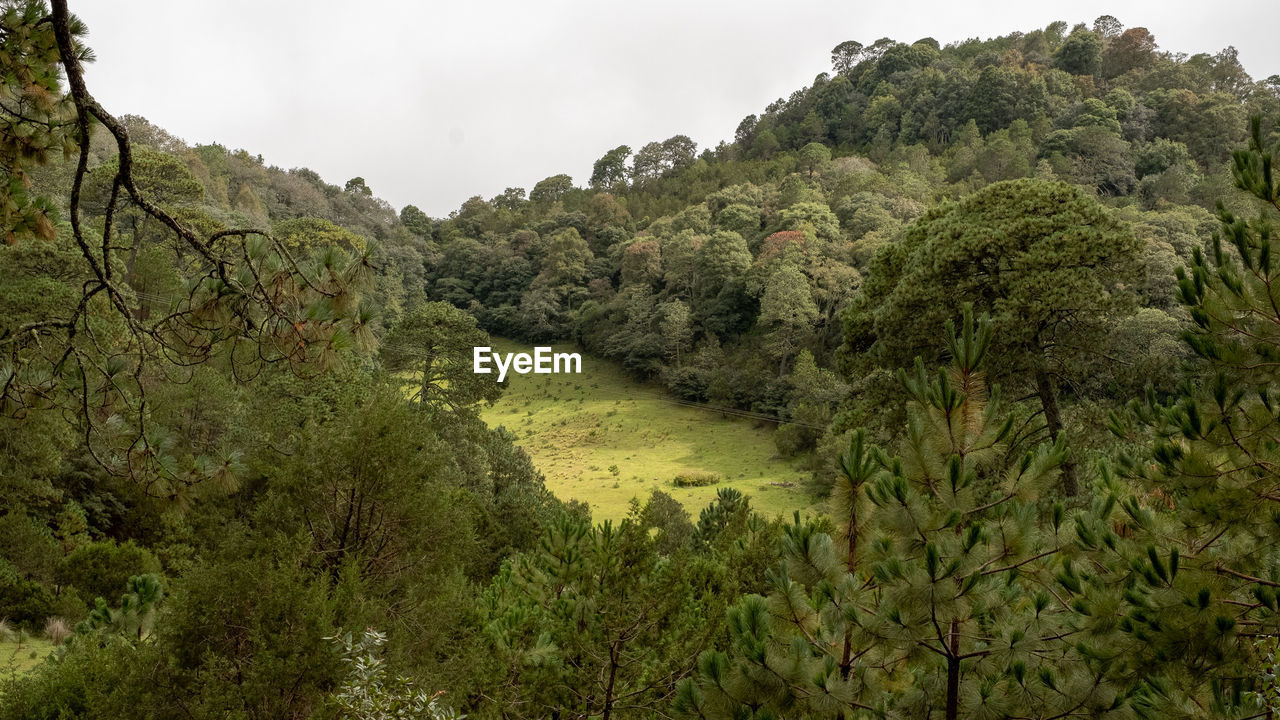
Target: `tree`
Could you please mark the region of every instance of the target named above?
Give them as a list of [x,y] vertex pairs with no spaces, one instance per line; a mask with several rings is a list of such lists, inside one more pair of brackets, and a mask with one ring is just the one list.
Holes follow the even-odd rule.
[[424,406],[441,407],[456,411],[471,410],[481,402],[492,402],[500,396],[502,390],[493,374],[477,374],[473,367],[473,348],[490,345],[488,335],[478,327],[474,316],[445,302],[431,302],[418,307],[405,314],[385,336],[380,353],[386,370],[402,375],[406,386],[411,389],[410,397]]
[[669,354],[674,361],[678,369],[682,364],[682,352],[692,344],[693,338],[693,330],[689,308],[685,303],[679,300],[672,300],[660,305],[661,318],[659,329],[667,344]]
[[1072,32],[1063,42],[1054,55],[1054,63],[1058,68],[1075,75],[1094,75],[1098,70],[1100,65],[1103,41],[1096,33],[1081,28]]
[[272,229],[277,238],[292,251],[308,252],[317,249],[337,248],[357,257],[362,255],[368,250],[368,240],[361,236],[330,221],[319,218],[304,217],[287,220],[276,224]]
[[[133,177],[138,189],[157,205],[172,213],[178,214],[187,206],[204,199],[205,189],[182,161],[174,156],[139,146],[133,158]],[[137,278],[134,271],[139,252],[145,241],[153,243],[163,239],[168,230],[127,199],[120,203],[118,220],[122,229],[127,226],[131,229],[132,243],[125,261],[130,284]],[[110,199],[113,182],[119,171],[119,159],[111,159],[96,167],[87,175],[84,190],[84,198],[104,215]]]
[[348,669],[347,676],[332,698],[346,720],[460,720],[461,716],[437,700],[443,691],[432,694],[417,687],[412,679],[404,676],[388,679],[382,648],[387,639],[386,634],[368,627],[357,641],[348,633],[325,638],[334,643]]
[[766,283],[760,303],[759,325],[767,329],[768,346],[772,355],[779,359],[779,376],[784,376],[788,359],[795,352],[799,342],[814,325],[818,317],[818,310],[813,300],[808,278],[792,264],[785,263],[775,270]]
[[1124,27],[1122,23],[1116,18],[1110,15],[1102,15],[1095,19],[1093,26],[1093,32],[1105,40],[1110,40],[1116,37],[1123,31]]
[[432,223],[430,217],[420,209],[413,205],[406,205],[401,211],[399,217],[402,224],[413,234],[423,238],[430,239],[432,231]]
[[1110,78],[1118,77],[1132,70],[1149,66],[1153,63],[1158,47],[1154,37],[1146,28],[1136,27],[1127,30],[1111,41],[1101,57],[1101,67],[1104,76]]
[[861,715],[895,718],[1026,717],[1123,717],[1124,709],[1088,644],[1075,638],[1076,611],[1053,596],[1053,557],[1064,543],[1061,507],[1037,519],[1035,500],[1050,487],[1064,456],[1061,442],[1018,453],[1008,451],[1014,418],[1002,412],[998,392],[988,389],[981,366],[991,347],[991,322],[975,323],[967,305],[960,334],[947,328],[952,366],[930,375],[918,361],[914,372],[899,374],[910,398],[908,431],[903,457],[889,457],[856,433],[839,463],[839,478],[829,500],[834,530],[798,518],[783,531],[783,561],[769,574],[769,596],[747,595],[729,611],[729,652],[708,651],[699,658],[697,675],[681,683],[674,707],[684,717],[761,719],[778,717],[845,718]]
[[119,637],[130,643],[141,643],[152,630],[164,596],[164,585],[159,574],[144,574],[128,578],[125,588],[126,592],[120,598],[119,609],[112,609],[104,597],[96,597],[95,605],[87,618],[76,625],[76,635],[80,637],[109,635]]
[[816,168],[829,161],[831,158],[830,150],[822,143],[812,142],[802,147],[799,153],[801,160],[808,172],[809,177],[812,177]]
[[660,279],[663,273],[662,261],[659,242],[650,238],[639,238],[629,244],[623,252],[620,268],[621,281],[623,285],[632,284],[640,284],[649,285]]
[[500,210],[518,211],[527,203],[525,189],[518,187],[507,187],[501,195],[494,197],[490,202],[494,207]]
[[697,147],[695,142],[686,135],[675,135],[662,142],[661,146],[664,158],[664,163],[668,171],[678,170],[692,163],[696,157]]
[[592,175],[589,182],[591,187],[597,189],[611,189],[625,182],[627,176],[626,163],[632,152],[630,146],[622,145],[608,152],[594,163]]
[[[1065,183],[1025,179],[995,183],[957,202],[937,207],[908,227],[900,241],[876,254],[862,297],[845,316],[845,348],[877,367],[901,366],[918,353],[935,363],[940,351],[933,328],[954,317],[956,302],[973,302],[981,311],[991,313],[995,327],[994,372],[1038,397],[1050,437],[1057,440],[1063,429],[1058,386],[1085,357],[1105,351],[1105,339],[1114,321],[1132,311],[1133,297],[1126,284],[1136,272],[1139,243],[1130,230],[1110,215],[1094,198]],[[1072,462],[1063,471],[1063,490],[1070,496],[1079,492]]]
[[0,10],[0,48],[7,59],[3,93],[6,99],[0,106],[0,169],[4,169],[6,180],[0,187],[0,225],[5,231],[5,242],[11,245],[26,237],[54,238],[57,214],[48,199],[32,196],[29,171],[45,163],[51,151],[68,151],[74,147],[77,109],[72,97],[62,92],[59,68],[64,53],[74,54],[78,63],[93,61],[92,52],[78,43],[88,30],[79,19],[63,13],[63,29],[66,39],[77,43],[76,49],[60,46],[52,24],[44,22],[49,11],[41,2],[5,3]]
[[[1280,539],[1277,523],[1280,451],[1271,440],[1280,425],[1275,409],[1280,315],[1273,301],[1280,271],[1270,249],[1280,203],[1280,183],[1269,170],[1280,153],[1280,125],[1264,131],[1260,117],[1251,120],[1249,147],[1233,152],[1233,177],[1237,186],[1255,199],[1258,215],[1245,218],[1218,202],[1219,232],[1214,234],[1208,255],[1197,248],[1188,269],[1178,268],[1179,298],[1193,320],[1182,336],[1197,359],[1177,394],[1163,402],[1153,395],[1112,416],[1111,429],[1127,441],[1154,438],[1142,451],[1121,456],[1119,467],[1136,485],[1117,485],[1116,496],[1127,507],[1140,541],[1171,543],[1177,563],[1154,567],[1158,559],[1121,559],[1137,569],[1143,603],[1126,628],[1138,643],[1167,651],[1145,659],[1163,666],[1174,682],[1180,682],[1232,710],[1257,718],[1270,713],[1215,691],[1212,685],[1260,676],[1253,643],[1276,635],[1280,568],[1271,550]],[[1186,606],[1197,612],[1179,615],[1175,611]],[[1188,678],[1186,667],[1198,670]]]
[[577,285],[586,275],[588,263],[592,260],[593,256],[588,245],[581,237],[576,229],[569,227],[559,231],[545,241],[540,272],[535,283],[551,287],[563,288]]
[[660,534],[652,533],[658,497],[642,508],[636,502],[629,517],[616,526],[609,522],[591,527],[586,521],[566,515],[549,527],[537,550],[510,559],[481,600],[485,638],[500,667],[486,693],[509,718],[542,718],[550,716],[617,718],[650,718],[660,713],[679,678],[688,673],[698,652],[706,647],[722,624],[723,598],[702,589],[726,581],[718,566],[691,556],[688,548],[678,548],[670,555],[659,555]]
[[861,59],[865,47],[859,42],[850,40],[841,43],[831,50],[831,59],[833,70],[838,74],[846,74],[854,68]]
[[[265,363],[285,363],[300,371],[336,362],[340,350],[372,340],[367,324],[371,315],[361,310],[358,291],[368,265],[364,258],[348,259],[334,253],[298,258],[263,228],[231,228],[183,217],[158,203],[141,181],[147,153],[135,151],[126,127],[95,100],[85,85],[82,63],[93,56],[78,41],[85,27],[68,13],[65,0],[53,0],[51,13],[39,1],[6,4],[0,19],[0,42],[8,59],[6,77],[22,84],[19,115],[6,108],[0,121],[6,124],[0,160],[17,169],[0,196],[0,209],[16,223],[8,237],[19,243],[18,229],[48,238],[56,234],[40,204],[25,195],[25,169],[44,160],[54,146],[76,155],[63,242],[79,251],[68,303],[37,319],[5,323],[0,329],[4,365],[0,405],[9,416],[22,416],[33,402],[52,402],[80,419],[91,456],[109,471],[135,478],[154,494],[174,499],[212,475],[226,474],[226,459],[202,458],[191,467],[178,463],[165,447],[173,438],[148,421],[146,397],[150,380],[163,369],[200,364],[221,353],[235,356],[237,370],[251,374]],[[126,201],[161,227],[171,253],[184,258],[175,293],[158,298],[133,293],[121,271],[121,246],[114,241],[117,204]],[[115,169],[102,176],[107,190],[102,216],[89,219],[91,201],[82,192],[87,181],[91,134],[96,128],[107,133],[117,155]],[[64,97],[57,80],[65,74],[68,91]],[[165,306],[161,313],[147,311],[152,302]]]
[[540,207],[545,208],[559,200],[573,188],[572,179],[568,174],[558,174],[544,179],[535,184],[533,188],[529,193],[529,201]]
[[632,160],[631,178],[635,182],[645,182],[659,177],[666,169],[666,152],[661,143],[651,142],[644,145],[635,155]]
[[370,196],[372,195],[372,191],[367,185],[363,177],[358,176],[348,180],[345,184],[344,191],[350,193],[355,193]]

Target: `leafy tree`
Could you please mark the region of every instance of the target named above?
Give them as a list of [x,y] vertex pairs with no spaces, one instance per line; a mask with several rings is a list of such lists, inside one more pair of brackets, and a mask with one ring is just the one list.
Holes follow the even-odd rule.
[[431,238],[432,226],[431,219],[421,210],[413,205],[406,205],[401,211],[399,217],[401,222],[409,231],[418,236],[424,238]]
[[801,339],[810,331],[818,317],[818,310],[813,300],[808,279],[800,270],[790,264],[783,264],[768,278],[760,303],[759,324],[767,330],[767,345],[771,354],[779,360],[779,376],[785,374],[787,362],[794,353]]
[[850,40],[841,43],[831,50],[831,59],[833,70],[838,74],[845,74],[852,70],[861,59],[865,47],[859,42]]
[[78,547],[60,561],[56,574],[57,582],[62,586],[79,591],[87,604],[97,597],[113,597],[123,589],[131,576],[160,573],[160,565],[154,554],[132,542],[117,544],[113,542],[97,542]]
[[808,231],[810,235],[819,240],[832,242],[840,239],[839,221],[824,202],[799,202],[779,212],[780,225],[788,229],[803,231]]
[[813,142],[804,146],[800,151],[800,157],[806,168],[811,178],[816,168],[829,161],[831,157],[830,151],[824,144]]
[[[22,170],[46,159],[52,142],[78,156],[71,186],[81,188],[87,180],[93,128],[106,132],[118,158],[113,169],[100,176],[108,190],[101,220],[90,222],[93,200],[76,191],[70,194],[64,241],[81,255],[73,267],[76,278],[62,278],[74,292],[66,303],[33,322],[5,322],[0,334],[5,359],[0,401],[7,415],[20,415],[38,397],[80,417],[93,459],[114,472],[133,476],[153,494],[175,498],[227,466],[212,457],[190,465],[178,462],[165,448],[174,438],[148,421],[146,394],[154,371],[174,365],[197,365],[225,352],[236,354],[239,370],[279,361],[297,368],[335,362],[338,351],[368,339],[368,314],[360,312],[358,290],[367,263],[330,254],[316,258],[298,258],[262,228],[226,228],[164,208],[143,183],[149,155],[132,147],[126,127],[95,100],[85,86],[82,62],[92,57],[78,42],[84,26],[71,17],[63,0],[56,0],[49,12],[41,1],[4,6],[1,36],[13,63],[5,83],[23,82],[20,105],[29,102],[32,117],[5,111],[5,150],[18,170],[0,202],[23,228],[34,222],[38,235],[52,237],[36,215],[44,216],[38,205],[14,196],[12,188],[23,189]],[[182,290],[169,296],[142,295],[129,286],[111,209],[125,200],[162,227],[172,254],[185,259],[175,283]],[[69,93],[61,98],[58,76],[65,75]],[[11,145],[9,130],[24,141]],[[179,177],[181,192],[194,188]],[[27,92],[53,96],[41,101]],[[165,308],[152,314],[152,303]]]
[[592,175],[589,182],[592,188],[601,189],[613,188],[624,182],[627,176],[626,163],[632,152],[630,146],[622,145],[608,152],[594,163]]
[[1123,31],[1123,25],[1116,17],[1109,15],[1102,15],[1095,19],[1093,26],[1093,32],[1105,40],[1113,39]]
[[564,174],[558,174],[544,179],[535,184],[533,188],[529,193],[529,201],[544,209],[560,199],[573,188],[572,178]]
[[674,171],[679,170],[693,162],[697,151],[696,143],[686,135],[675,135],[662,142],[661,146],[663,154],[664,164],[667,170]]
[[724,231],[717,231],[702,242],[697,254],[699,279],[706,293],[716,294],[726,285],[741,278],[750,266],[752,258],[749,248],[741,236],[734,232]]
[[641,147],[632,160],[631,178],[636,182],[644,182],[659,177],[665,169],[665,152],[660,142],[650,142]]
[[[173,155],[139,147],[133,158],[133,175],[136,186],[153,202],[171,213],[177,213],[183,208],[203,199],[206,191],[186,165]],[[160,223],[126,198],[122,204],[119,220],[121,227],[131,228],[132,242],[125,263],[131,281],[135,280],[134,269],[139,251],[145,241],[154,242],[163,238]],[[84,191],[86,200],[105,212],[110,199],[112,184],[119,171],[119,162],[117,158],[103,162],[87,175]]]
[[541,269],[536,282],[544,286],[562,288],[576,285],[586,277],[588,263],[594,258],[591,251],[576,229],[570,227],[559,231],[545,240],[541,264]]
[[488,335],[478,327],[475,317],[445,302],[431,302],[420,306],[405,314],[383,339],[381,358],[386,369],[403,377],[411,399],[425,406],[441,407],[456,411],[471,410],[481,402],[492,402],[500,396],[502,390],[493,374],[475,374],[473,366],[473,348],[490,345]]
[[1125,31],[1109,43],[1101,58],[1101,69],[1105,77],[1114,78],[1139,68],[1148,68],[1153,64],[1158,47],[1154,37],[1146,28],[1134,27]]
[[622,284],[642,284],[647,285],[661,278],[663,271],[660,245],[656,240],[645,238],[639,238],[627,246],[623,253],[620,269]]
[[507,187],[501,195],[497,196],[490,201],[495,208],[513,211],[517,211],[521,209],[526,202],[526,193],[523,188],[515,187]]
[[290,249],[296,249],[304,252],[314,249],[339,248],[346,252],[359,256],[366,252],[368,243],[367,239],[330,221],[319,218],[304,217],[284,221],[276,224],[273,228],[274,235]]
[[355,177],[350,179],[345,183],[344,190],[349,193],[356,193],[368,196],[372,196],[372,191],[367,185],[363,177]]
[[1056,67],[1074,75],[1092,75],[1098,72],[1100,66],[1103,42],[1096,33],[1083,29],[1077,29],[1066,38],[1054,54],[1054,60]]
[[662,316],[659,329],[667,344],[668,351],[678,369],[682,364],[682,352],[692,344],[693,338],[693,330],[689,308],[685,303],[679,300],[672,300],[663,304],[660,309]]
[[[1111,216],[1096,200],[1068,184],[1026,179],[993,184],[955,203],[944,204],[923,216],[906,230],[901,241],[876,255],[862,297],[846,315],[846,350],[870,354],[865,358],[882,367],[900,366],[917,354],[936,359],[940,350],[932,330],[952,317],[956,302],[973,302],[980,310],[991,313],[995,327],[994,372],[1037,395],[1050,437],[1056,440],[1064,429],[1057,384],[1084,358],[1102,349],[1113,320],[1131,311],[1132,297],[1126,287],[1135,271],[1138,242],[1129,229]],[[1070,496],[1079,490],[1071,462],[1063,471],[1063,490]]]

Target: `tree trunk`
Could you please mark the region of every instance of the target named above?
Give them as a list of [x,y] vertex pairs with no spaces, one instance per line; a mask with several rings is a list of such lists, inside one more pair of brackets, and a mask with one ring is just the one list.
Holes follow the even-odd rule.
[[[1048,372],[1042,357],[1036,369],[1037,394],[1042,404],[1046,422],[1051,438],[1056,442],[1062,430],[1062,423],[1057,398],[1056,388]],[[1062,463],[1062,477],[1064,493],[1069,497],[1075,497],[1078,493],[1078,486],[1074,463],[1068,458]]]
[[945,715],[946,720],[958,720],[959,687],[960,671],[959,644],[959,636],[958,621],[953,619],[950,624],[949,635],[949,644],[947,660],[947,689]]
[[609,673],[605,695],[603,712],[600,720],[610,720],[614,698],[614,688],[618,666],[618,653],[617,644],[615,643],[610,646],[609,658],[610,662]]

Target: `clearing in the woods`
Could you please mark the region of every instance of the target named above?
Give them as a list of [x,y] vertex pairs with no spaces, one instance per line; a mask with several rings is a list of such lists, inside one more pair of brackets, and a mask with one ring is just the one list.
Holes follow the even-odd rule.
[[[714,410],[684,405],[663,390],[632,381],[616,364],[583,354],[581,374],[508,374],[508,390],[494,406],[482,408],[482,416],[490,426],[504,426],[515,434],[558,498],[590,502],[594,521],[618,520],[626,516],[631,498],[646,499],[654,487],[680,500],[696,522],[699,511],[714,499],[718,487],[733,487],[750,496],[753,506],[767,515],[788,514],[811,504],[803,488],[805,473],[795,462],[777,457],[772,437],[774,424],[729,416]],[[719,477],[718,483],[697,487],[676,487],[674,477],[692,474],[712,474]],[[531,346],[494,338],[495,352],[532,352]],[[556,351],[576,351],[567,346],[556,346]]]

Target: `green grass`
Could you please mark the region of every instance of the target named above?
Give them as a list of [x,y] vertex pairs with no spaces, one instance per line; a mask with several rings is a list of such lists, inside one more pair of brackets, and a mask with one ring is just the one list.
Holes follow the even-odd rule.
[[[589,502],[595,521],[625,518],[631,498],[647,499],[652,488],[658,488],[680,501],[695,519],[721,487],[733,487],[750,496],[754,508],[770,516],[808,507],[811,502],[802,489],[805,474],[794,462],[777,457],[772,438],[773,425],[728,417],[718,412],[674,404],[675,398],[659,387],[641,384],[629,379],[617,365],[583,354],[582,374],[507,374],[508,389],[495,405],[481,410],[489,426],[504,426],[515,434],[558,498]],[[719,483],[701,487],[675,487],[671,480],[681,473],[719,474]],[[494,352],[532,352],[532,347],[495,338]],[[572,351],[568,346],[556,346],[559,351]]]
[[15,675],[24,675],[50,655],[54,647],[53,643],[44,639],[30,639],[25,641],[20,645],[13,642],[0,642],[0,678],[7,678]]

